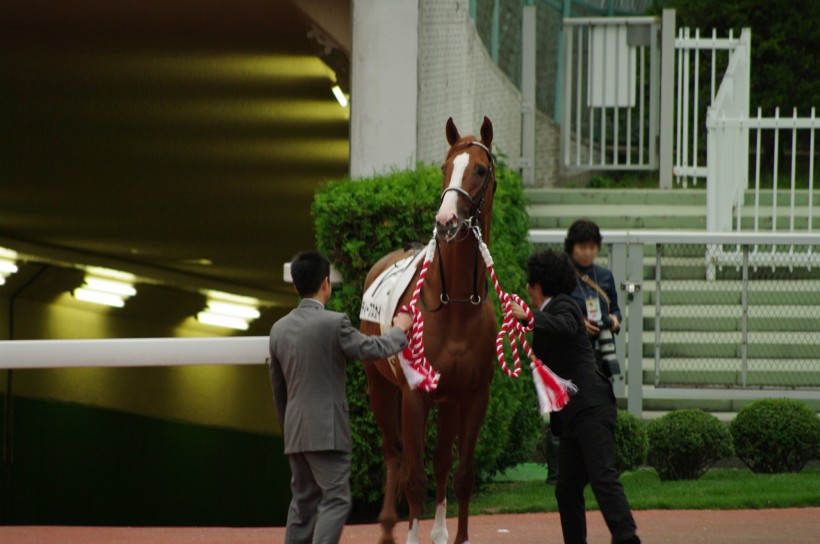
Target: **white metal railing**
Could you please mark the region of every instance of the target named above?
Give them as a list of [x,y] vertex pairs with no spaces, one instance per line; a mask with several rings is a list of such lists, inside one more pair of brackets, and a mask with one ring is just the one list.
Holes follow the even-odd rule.
[[659,75],[660,57],[657,37],[662,22],[656,17],[599,17],[595,18],[565,18],[563,22],[564,42],[563,108],[561,128],[561,144],[562,162],[565,167],[601,170],[629,170],[656,169],[658,165],[657,142],[659,119]]
[[[677,65],[675,113],[675,157],[673,172],[676,182],[685,188],[691,183],[697,186],[698,178],[707,178],[707,167],[698,146],[706,139],[706,125],[701,119],[701,111],[713,104],[716,98],[718,79],[718,65],[723,70],[729,64],[739,46],[747,46],[741,52],[748,56],[750,37],[748,29],[737,40],[730,29],[728,38],[718,38],[716,29],[712,30],[711,37],[701,36],[700,30],[696,29],[693,36],[690,28],[681,28],[674,43],[677,59]],[[700,98],[703,79],[701,72],[701,56],[706,56],[710,70],[708,96]],[[745,87],[736,91],[749,93],[748,80]]]
[[742,123],[729,123],[728,119],[743,120],[748,119],[750,84],[750,63],[751,33],[749,29],[743,29],[740,40],[735,46],[725,73],[712,104],[708,109],[706,118],[707,136],[707,230],[713,232],[727,231],[732,229],[733,212],[740,209],[748,181],[748,128]]
[[[743,126],[755,132],[754,193],[753,231],[763,231],[761,196],[764,190],[761,186],[761,164],[763,155],[761,149],[764,130],[770,130],[774,132],[772,151],[771,226],[772,233],[778,231],[779,160],[780,156],[779,136],[782,130],[791,132],[791,153],[789,183],[788,189],[789,195],[788,232],[794,232],[798,230],[797,220],[801,212],[796,200],[798,192],[797,182],[801,174],[798,171],[799,150],[798,141],[801,134],[808,137],[807,156],[805,216],[806,220],[805,231],[811,232],[813,228],[813,218],[815,142],[815,129],[820,128],[820,120],[815,115],[815,108],[812,107],[809,118],[799,118],[794,108],[792,117],[780,117],[779,108],[775,110],[775,116],[771,118],[763,118],[759,107],[755,118],[727,121]],[[741,230],[740,209],[737,214],[737,230]]]

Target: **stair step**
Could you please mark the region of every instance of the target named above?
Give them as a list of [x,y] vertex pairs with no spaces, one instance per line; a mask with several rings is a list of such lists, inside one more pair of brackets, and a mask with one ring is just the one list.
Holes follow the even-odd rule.
[[[660,298],[662,305],[686,304],[693,305],[732,305],[741,303],[742,282],[738,280],[662,280]],[[757,280],[749,283],[748,302],[749,306],[765,305],[773,303],[790,306],[820,305],[820,280],[799,280],[787,281],[779,280]],[[644,280],[642,288],[643,303],[654,305],[656,280]]]
[[620,205],[624,204],[645,205],[689,205],[706,207],[706,194],[704,190],[683,190],[637,189],[633,190],[613,189],[545,189],[525,189],[525,196],[531,205],[543,204],[576,205]]
[[[673,358],[668,357],[660,359],[660,380],[663,385],[703,385],[732,387],[743,386],[741,362],[739,358],[718,359]],[[777,359],[748,359],[746,385],[752,387],[791,387],[816,388],[820,387],[820,359]],[[643,384],[654,384],[655,369],[654,358],[644,357],[643,362]]]

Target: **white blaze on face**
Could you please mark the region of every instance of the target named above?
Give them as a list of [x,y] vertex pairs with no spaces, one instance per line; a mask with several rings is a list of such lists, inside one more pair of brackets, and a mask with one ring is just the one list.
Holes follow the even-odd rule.
[[448,540],[448,533],[446,525],[446,498],[442,503],[437,505],[436,510],[434,527],[431,533],[431,539],[434,544],[447,544]]
[[414,519],[407,537],[406,544],[419,544],[419,519]]
[[[458,217],[457,212],[458,192],[454,191],[448,191],[444,196],[439,210],[435,218],[437,224],[445,225]],[[448,188],[461,188],[465,170],[469,163],[469,154],[465,152],[456,157],[453,161],[453,170]]]

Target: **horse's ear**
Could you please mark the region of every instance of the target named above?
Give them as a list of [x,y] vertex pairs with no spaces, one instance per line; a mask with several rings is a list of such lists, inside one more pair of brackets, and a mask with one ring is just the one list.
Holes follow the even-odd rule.
[[493,128],[492,123],[489,118],[485,116],[480,130],[481,139],[481,143],[490,150],[491,148],[493,137]]
[[461,139],[461,138],[452,118],[451,116],[446,123],[446,135],[448,143],[452,146]]

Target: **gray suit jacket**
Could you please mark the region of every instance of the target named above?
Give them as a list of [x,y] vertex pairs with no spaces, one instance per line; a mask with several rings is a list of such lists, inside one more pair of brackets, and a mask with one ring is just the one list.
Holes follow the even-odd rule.
[[345,367],[348,359],[378,359],[401,351],[407,344],[405,335],[400,328],[394,327],[383,336],[366,336],[354,328],[346,314],[324,310],[318,301],[306,299],[295,309],[275,323],[270,333],[270,356],[269,373],[280,424],[283,430],[286,454],[308,451],[336,450],[351,452],[350,429],[345,384]]

